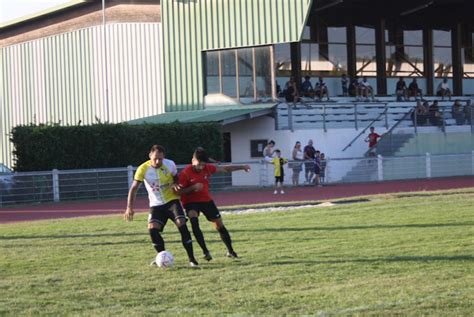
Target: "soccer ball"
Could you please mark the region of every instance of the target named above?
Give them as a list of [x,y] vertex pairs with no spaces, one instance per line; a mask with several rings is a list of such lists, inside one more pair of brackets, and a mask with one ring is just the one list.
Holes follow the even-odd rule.
[[158,267],[165,268],[169,268],[173,266],[174,262],[174,258],[172,254],[168,251],[165,250],[158,253],[156,257],[156,265],[157,263]]

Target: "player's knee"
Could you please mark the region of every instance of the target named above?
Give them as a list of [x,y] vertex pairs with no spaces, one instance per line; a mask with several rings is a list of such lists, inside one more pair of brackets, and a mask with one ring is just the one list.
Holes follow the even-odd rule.
[[178,218],[175,223],[176,223],[176,225],[178,228],[183,226],[186,225],[186,219],[184,218]]
[[224,229],[224,225],[222,219],[217,219],[212,221],[214,225],[214,227],[218,230],[222,229],[223,227]]
[[148,229],[156,229],[161,230],[162,228],[162,227],[159,223],[153,222],[152,223],[148,223]]
[[198,217],[198,215],[197,211],[193,210],[189,210],[187,214],[189,218],[194,218]]

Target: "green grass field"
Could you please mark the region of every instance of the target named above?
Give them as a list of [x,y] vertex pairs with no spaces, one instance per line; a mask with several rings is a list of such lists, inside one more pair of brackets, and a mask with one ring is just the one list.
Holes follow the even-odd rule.
[[[164,235],[167,247],[175,256],[175,268],[164,270],[148,266],[154,254],[146,229],[146,214],[140,214],[133,223],[126,223],[118,216],[97,217],[0,225],[0,315],[78,315],[85,316],[128,315],[239,315],[374,315],[391,314],[414,315],[472,315],[474,308],[474,189],[444,192],[388,195],[369,197],[370,201],[332,206],[274,212],[223,216],[233,239],[236,250],[242,258],[235,261],[224,257],[225,248],[218,235],[202,217],[201,224],[214,260],[207,264],[202,261],[199,269],[189,268],[176,228],[168,222]],[[194,251],[202,257],[196,243]]]

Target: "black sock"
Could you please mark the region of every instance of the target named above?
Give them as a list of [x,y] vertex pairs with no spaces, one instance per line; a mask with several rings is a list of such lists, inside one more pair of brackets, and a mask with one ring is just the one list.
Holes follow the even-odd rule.
[[196,240],[205,254],[209,252],[206,246],[203,234],[199,226],[199,219],[196,217],[192,217],[194,218],[190,218],[193,233],[196,239]]
[[230,235],[225,226],[220,227],[222,228],[217,229],[220,235],[222,240],[230,253],[233,253],[234,251],[232,247],[232,243]]
[[153,244],[153,246],[158,253],[165,250],[165,246],[164,241],[158,229],[154,228],[152,228],[148,230]]
[[189,260],[189,261],[198,263],[197,262],[193,253],[193,249],[191,235],[186,225],[184,225],[178,228],[181,235],[181,237],[182,243],[187,253]]

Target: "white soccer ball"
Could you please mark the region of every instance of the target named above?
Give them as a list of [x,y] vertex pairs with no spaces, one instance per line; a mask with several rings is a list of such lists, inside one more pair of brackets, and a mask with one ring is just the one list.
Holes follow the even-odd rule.
[[158,267],[165,268],[169,268],[173,266],[174,262],[174,258],[172,254],[168,251],[165,250],[158,253],[156,257],[156,265],[157,263]]

